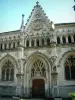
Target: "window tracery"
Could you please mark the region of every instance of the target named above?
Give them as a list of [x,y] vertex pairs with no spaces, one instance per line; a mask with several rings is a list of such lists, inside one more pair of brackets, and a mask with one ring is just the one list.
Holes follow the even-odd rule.
[[2,68],[2,72],[1,76],[3,81],[5,80],[6,81],[13,81],[14,79],[14,68],[12,63],[8,60],[3,66]]
[[70,55],[66,60],[65,65],[65,76],[66,80],[70,80],[75,79],[75,56],[74,55]]
[[33,65],[31,69],[31,75],[33,78],[36,74],[40,74],[42,77],[46,77],[46,71],[44,63],[40,60],[39,59],[37,60],[33,63]]

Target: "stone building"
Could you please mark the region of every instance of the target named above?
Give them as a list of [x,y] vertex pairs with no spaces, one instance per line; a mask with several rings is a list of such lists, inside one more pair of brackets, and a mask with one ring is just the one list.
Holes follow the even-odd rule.
[[74,92],[75,90],[75,23],[65,23],[55,24],[51,21],[48,18],[41,7],[38,2],[37,2],[32,11],[28,19],[26,24],[24,26],[24,15],[22,15],[22,21],[20,30],[12,31],[8,32],[0,33],[0,95],[22,95],[26,97],[40,97],[44,96],[47,97],[54,96],[52,97],[59,96],[68,96],[69,91],[70,92]]

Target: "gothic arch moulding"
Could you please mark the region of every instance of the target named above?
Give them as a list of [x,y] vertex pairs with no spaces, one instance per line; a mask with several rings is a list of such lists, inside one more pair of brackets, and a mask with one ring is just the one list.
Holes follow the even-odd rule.
[[61,62],[64,63],[66,58],[70,55],[75,55],[75,50],[70,50],[72,51],[68,51],[64,53],[60,59],[58,64],[60,64],[57,66],[61,66]]
[[1,66],[0,67],[2,67],[7,61],[7,60],[11,61],[11,62],[14,66],[15,67],[17,68],[18,66],[18,64],[15,58],[8,54],[3,57],[2,58],[0,61]]
[[47,67],[46,68],[47,70],[50,65],[48,57],[42,53],[38,52],[36,52],[32,54],[28,57],[26,65],[26,70],[28,71],[29,70],[31,65],[37,60],[35,59],[39,59],[46,64]]
[[[28,57],[27,62],[24,68],[25,68],[24,73],[25,74],[24,77],[24,84],[25,82],[24,87],[26,86],[27,87],[27,91],[30,93],[29,87],[31,90],[32,86],[32,81],[36,79],[43,79],[45,83],[45,90],[49,91],[49,90],[51,83],[51,67],[48,57],[44,55],[45,54],[38,52],[36,52],[32,54]],[[27,78],[27,82],[26,80]]]
[[[16,80],[16,75],[18,71],[18,69],[17,71],[18,66],[17,62],[15,58],[8,54],[4,56],[0,61],[0,79],[8,81],[12,81],[16,82],[13,80]],[[3,74],[4,72],[4,76]],[[13,78],[12,79],[12,77],[13,77]]]

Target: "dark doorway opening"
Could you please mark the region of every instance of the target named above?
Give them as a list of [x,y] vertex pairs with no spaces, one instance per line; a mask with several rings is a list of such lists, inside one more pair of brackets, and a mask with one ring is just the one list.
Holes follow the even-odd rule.
[[45,97],[45,83],[43,79],[34,79],[32,82],[32,97],[41,98]]

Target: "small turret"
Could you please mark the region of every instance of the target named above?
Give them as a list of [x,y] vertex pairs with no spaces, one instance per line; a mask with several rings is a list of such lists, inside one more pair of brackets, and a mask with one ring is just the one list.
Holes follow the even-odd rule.
[[55,26],[53,22],[51,20],[51,29],[53,29],[54,31],[55,27]]
[[21,32],[24,32],[24,14],[22,14],[22,18],[21,27],[20,28]]

